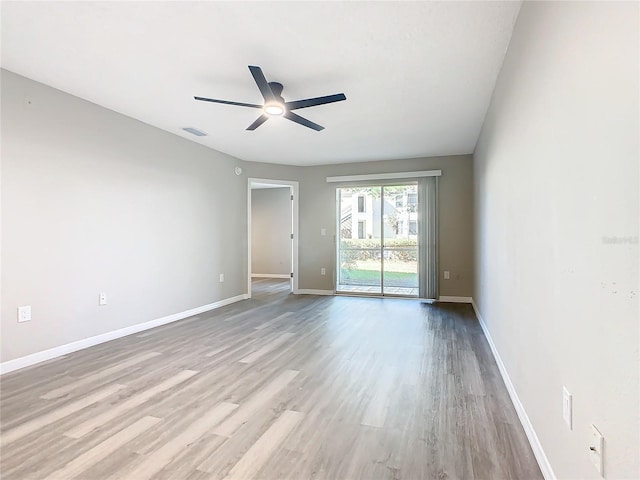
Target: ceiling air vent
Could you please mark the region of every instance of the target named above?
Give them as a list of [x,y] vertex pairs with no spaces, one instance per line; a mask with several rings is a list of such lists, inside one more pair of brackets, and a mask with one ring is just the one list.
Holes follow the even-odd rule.
[[184,127],[183,130],[194,135],[199,136],[205,136],[208,134],[195,128],[189,127]]

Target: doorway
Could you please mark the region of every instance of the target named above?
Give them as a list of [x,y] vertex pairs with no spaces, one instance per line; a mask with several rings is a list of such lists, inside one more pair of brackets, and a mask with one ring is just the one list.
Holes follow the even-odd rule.
[[419,266],[420,246],[420,231],[418,182],[399,185],[347,187],[337,187],[338,225],[337,254],[337,285],[336,292],[340,293],[418,297],[420,292],[420,270]]
[[248,272],[247,293],[250,298],[252,294],[252,280],[263,279],[282,284],[287,283],[289,292],[297,293],[298,287],[297,275],[298,271],[298,182],[268,179],[248,178],[248,215],[247,219],[248,241]]

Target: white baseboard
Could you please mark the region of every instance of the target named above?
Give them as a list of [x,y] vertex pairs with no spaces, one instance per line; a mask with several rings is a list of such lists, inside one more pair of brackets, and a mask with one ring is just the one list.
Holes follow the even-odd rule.
[[472,297],[454,296],[439,296],[438,300],[439,302],[454,303],[467,303],[471,304],[472,302]]
[[503,362],[493,341],[490,333],[476,305],[472,298],[471,303],[483,331],[491,350],[519,419],[525,432],[538,464],[545,480],[557,480],[549,461],[538,438],[533,426],[519,398]]
[[249,298],[247,294],[242,294],[229,298],[225,299],[209,304],[142,323],[126,327],[56,347],[15,359],[0,363],[0,375],[30,366],[102,343],[170,323],[195,315],[202,313],[233,303]]
[[251,276],[253,278],[274,278],[287,279],[291,278],[290,274],[256,274],[252,273]]
[[328,296],[331,295],[335,295],[335,292],[332,290],[309,289],[308,289],[299,289],[295,291],[294,290],[294,294],[299,294],[320,295],[324,295]]

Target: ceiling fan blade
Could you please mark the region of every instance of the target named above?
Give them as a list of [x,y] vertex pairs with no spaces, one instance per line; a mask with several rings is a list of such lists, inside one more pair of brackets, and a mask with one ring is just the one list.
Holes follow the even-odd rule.
[[267,103],[277,101],[260,67],[256,66],[248,66],[249,69],[264,99]]
[[284,117],[297,123],[317,131],[322,131],[325,127],[324,127],[313,122],[294,113],[289,111],[288,111],[283,114]]
[[326,96],[312,98],[287,102],[285,104],[288,110],[292,110],[330,103],[346,100],[344,93],[337,94]]
[[268,120],[269,116],[265,114],[263,114],[254,121],[246,130],[250,130],[252,131],[254,130],[261,125],[267,120]]
[[195,101],[196,100],[224,104],[240,106],[255,108],[263,108],[263,106],[261,105],[252,104],[236,102],[222,100],[206,98],[202,97],[194,96]]

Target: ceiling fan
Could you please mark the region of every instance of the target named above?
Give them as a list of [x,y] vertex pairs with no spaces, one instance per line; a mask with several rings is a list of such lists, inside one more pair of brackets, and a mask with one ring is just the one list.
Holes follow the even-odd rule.
[[293,101],[286,102],[282,96],[283,84],[276,82],[268,82],[259,66],[248,66],[251,73],[264,99],[264,105],[244,103],[222,100],[194,96],[195,100],[263,109],[263,114],[254,121],[246,130],[254,130],[268,120],[271,116],[282,116],[294,122],[317,131],[322,131],[324,127],[313,122],[294,113],[293,110],[346,100],[344,93]]

